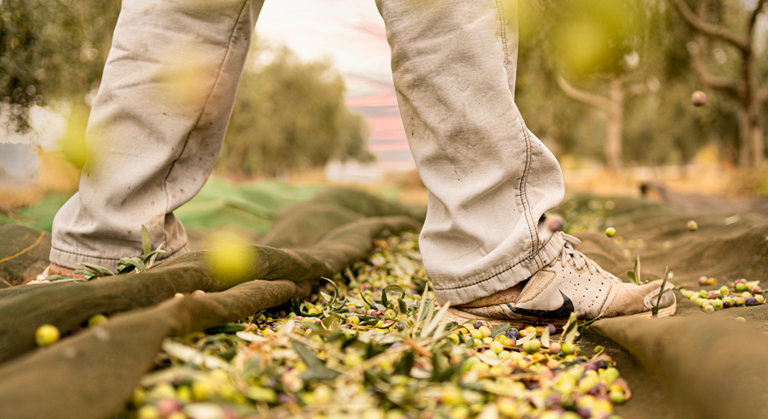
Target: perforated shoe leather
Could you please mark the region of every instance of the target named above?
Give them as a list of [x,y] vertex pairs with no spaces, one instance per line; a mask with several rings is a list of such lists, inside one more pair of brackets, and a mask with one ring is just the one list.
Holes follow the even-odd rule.
[[[493,323],[509,322],[515,324],[564,324],[572,313],[576,313],[580,319],[592,319],[598,316],[609,317],[632,315],[651,316],[651,310],[658,300],[661,280],[641,285],[625,283],[576,250],[579,240],[565,233],[556,233],[564,235],[565,243],[559,257],[528,280],[519,293],[504,291],[493,296],[464,305],[450,308],[447,314],[455,321],[483,320]],[[662,317],[674,314],[676,307],[676,300],[671,285],[667,284],[660,302],[658,316]]]

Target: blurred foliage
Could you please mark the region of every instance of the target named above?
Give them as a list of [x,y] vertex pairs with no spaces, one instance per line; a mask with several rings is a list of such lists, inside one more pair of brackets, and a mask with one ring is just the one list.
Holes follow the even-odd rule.
[[[519,3],[520,48],[516,100],[530,128],[558,155],[569,154],[602,161],[606,118],[599,109],[567,98],[555,81],[561,73],[579,89],[607,97],[609,79],[620,77],[625,86],[646,86],[643,92],[626,97],[623,128],[624,160],[627,164],[679,164],[689,162],[700,148],[708,144],[717,144],[724,160],[735,162],[738,156],[739,139],[735,100],[728,95],[706,89],[691,69],[688,45],[695,37],[667,0],[531,0]],[[741,0],[706,0],[711,3],[709,20],[736,30],[744,25],[747,10]],[[710,42],[704,56],[718,76],[735,76],[739,55],[719,42]],[[691,104],[691,92],[705,89],[710,99],[706,107],[694,108]],[[760,67],[768,74],[768,54],[762,53]],[[768,40],[768,31],[762,30],[761,39]]]
[[[739,150],[736,98],[704,87],[692,70],[689,46],[695,35],[667,0],[508,0],[507,8],[518,2],[520,39],[516,100],[530,128],[557,154],[601,161],[604,157],[606,115],[595,108],[567,97],[555,82],[563,74],[576,88],[607,97],[609,80],[620,78],[625,86],[646,86],[645,92],[626,96],[623,129],[623,160],[627,165],[687,163],[705,145],[716,144],[725,161],[736,162]],[[303,62],[287,49],[266,46],[257,41],[245,72],[217,169],[235,176],[276,175],[281,168],[292,170],[321,166],[331,158],[369,160],[372,156],[366,147],[367,128],[361,116],[352,113],[344,106],[344,82],[328,61]],[[9,130],[26,130],[29,106],[48,106],[58,101],[72,103],[73,117],[62,150],[77,161],[79,141],[88,109],[81,110],[99,83],[120,6],[120,1],[52,0],[1,0],[0,9],[0,122]],[[707,21],[740,33],[745,26],[748,9],[743,0],[699,0],[708,2]],[[722,41],[708,40],[701,57],[716,76],[738,78],[740,54]],[[764,22],[756,36],[758,80],[768,80],[768,31]],[[689,101],[692,91],[704,88],[710,99],[706,107],[694,108]],[[698,0],[685,0],[692,8]]]
[[216,166],[218,171],[237,176],[279,175],[286,171],[323,167],[330,159],[372,161],[374,156],[367,147],[368,127],[361,115],[350,112],[344,101],[345,87],[344,80],[328,60],[304,62],[287,47],[270,47],[257,38],[254,42],[248,64],[244,72],[226,138]]
[[759,195],[763,196],[768,195],[768,168],[763,168],[759,169],[753,168],[742,168],[735,171],[731,176],[728,189],[730,194],[737,196],[749,197]]
[[121,3],[116,0],[99,1],[77,0],[1,0],[0,5],[0,96],[2,103],[0,110],[0,121],[8,130],[23,131],[29,128],[27,121],[28,109],[32,106],[45,106],[57,100],[69,100],[81,105],[87,95],[98,86],[111,41],[111,37],[117,18]]
[[[248,69],[243,76],[225,145],[217,169],[232,175],[249,176],[260,174],[274,176],[281,169],[300,169],[322,166],[331,158],[369,161],[374,158],[367,147],[367,127],[361,115],[349,112],[344,103],[345,86],[343,80],[328,61],[303,62],[287,48],[274,48],[255,44]],[[31,106],[49,106],[58,102],[69,110],[67,133],[59,143],[66,157],[78,167],[82,167],[85,157],[83,137],[88,116],[90,100],[98,87],[120,8],[120,1],[95,2],[83,0],[0,0],[0,99],[0,122],[8,131],[26,131],[29,127],[27,119]],[[263,62],[268,55],[269,62],[255,66],[255,62]]]

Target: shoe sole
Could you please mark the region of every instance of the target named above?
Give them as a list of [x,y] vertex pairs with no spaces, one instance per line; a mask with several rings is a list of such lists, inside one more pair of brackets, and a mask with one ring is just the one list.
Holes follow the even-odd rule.
[[[480,316],[451,307],[449,307],[446,313],[446,318],[450,321],[454,321],[459,324],[463,324],[468,322],[481,321],[486,322],[493,326],[509,323],[511,327],[518,329],[527,326],[532,326],[553,324],[559,329],[567,323],[568,319],[547,319],[535,317],[520,316],[515,318],[505,318],[503,319]],[[656,317],[660,318],[672,316],[676,313],[677,303],[676,298],[673,293],[674,303],[664,309],[660,309]],[[647,311],[624,316],[617,316],[624,318],[652,318],[652,311]]]

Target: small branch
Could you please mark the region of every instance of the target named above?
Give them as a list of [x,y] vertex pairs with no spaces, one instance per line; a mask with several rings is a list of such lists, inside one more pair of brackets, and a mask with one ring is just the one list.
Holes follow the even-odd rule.
[[409,346],[421,355],[431,359],[433,356],[431,352],[415,341],[408,338],[403,338],[403,342]]
[[692,60],[691,64],[694,70],[704,84],[714,89],[722,90],[735,95],[741,97],[744,87],[742,82],[726,78],[713,75],[707,67],[700,53],[703,42],[703,36],[699,35],[694,45],[689,50]]
[[753,30],[756,23],[757,18],[762,11],[763,8],[766,3],[766,0],[758,0],[757,4],[754,11],[751,14],[748,21],[747,32],[749,39],[751,39]]
[[[711,24],[705,21],[694,13],[683,0],[669,0],[677,9],[682,18],[695,30],[705,35],[725,41],[733,45],[743,51],[749,51],[751,46],[747,39],[743,38],[723,27]],[[761,4],[765,0],[760,0]]]
[[611,106],[610,100],[600,96],[577,89],[570,85],[562,76],[558,76],[557,82],[566,95],[572,98],[599,108],[607,112],[610,112]]

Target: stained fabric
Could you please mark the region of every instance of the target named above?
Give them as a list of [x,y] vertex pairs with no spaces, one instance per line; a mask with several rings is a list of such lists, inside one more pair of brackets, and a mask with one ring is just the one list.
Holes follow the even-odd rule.
[[[107,418],[119,411],[142,376],[150,369],[164,339],[232,321],[306,295],[319,276],[330,276],[368,253],[376,237],[419,228],[424,210],[388,203],[358,192],[331,190],[280,211],[262,244],[246,248],[251,264],[239,275],[224,274],[213,269],[209,252],[195,252],[161,264],[146,273],[104,278],[85,283],[13,286],[0,290],[0,409],[3,418]],[[622,418],[768,418],[768,346],[766,305],[726,309],[709,315],[678,293],[678,315],[662,319],[626,317],[596,321],[579,343],[586,349],[602,344],[631,386],[633,399],[615,409]],[[577,234],[583,243],[578,248],[610,271],[620,273],[631,269],[636,255],[641,256],[643,278],[660,278],[667,266],[674,272],[673,283],[691,289],[716,289],[734,279],[765,279],[768,268],[768,218],[758,214],[689,215],[673,207],[637,199],[581,196],[563,205],[565,215],[587,219],[579,224],[593,230]],[[51,244],[45,233],[37,245],[13,259],[0,263],[0,274],[11,286],[25,281],[25,264],[46,263],[45,247]],[[109,323],[88,328],[47,348],[36,348],[33,341],[34,329],[47,322],[67,333],[97,313],[112,314]],[[25,227],[0,226],[0,261],[29,247],[41,236],[39,231]],[[699,287],[696,280],[701,274],[719,279],[715,286]],[[595,231],[609,225],[616,228],[618,241]],[[207,294],[173,299],[175,292],[187,293],[199,289]],[[686,223],[694,217],[699,229],[690,233]],[[746,325],[733,319],[738,316],[746,318]],[[5,264],[16,259],[25,263]]]
[[[300,212],[296,207],[285,208],[263,245],[252,245],[243,249],[248,263],[237,274],[216,270],[211,251],[193,252],[161,264],[145,273],[120,275],[91,281],[19,286],[0,290],[0,409],[3,418],[103,418],[115,413],[121,408],[142,375],[150,369],[164,339],[247,317],[263,309],[284,304],[292,298],[305,298],[311,285],[321,277],[330,277],[368,254],[375,238],[420,228],[423,210],[386,202],[372,196],[349,190],[330,190],[302,203]],[[73,330],[98,313],[114,315],[106,325],[87,329],[46,348],[35,348],[34,331],[42,324],[53,324],[63,333]],[[19,253],[15,249],[26,245],[40,231],[14,226],[2,226],[0,236],[4,238],[0,255]],[[175,293],[188,294],[201,289],[208,294],[175,299]],[[303,241],[292,228],[300,222],[305,235]],[[270,247],[270,243],[291,243],[292,249]],[[335,217],[334,213],[347,213],[348,217]],[[24,277],[11,269],[17,279]]]

